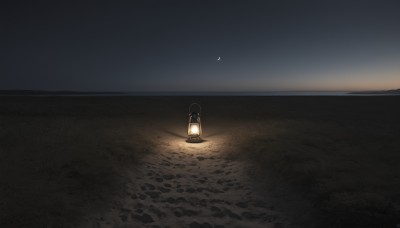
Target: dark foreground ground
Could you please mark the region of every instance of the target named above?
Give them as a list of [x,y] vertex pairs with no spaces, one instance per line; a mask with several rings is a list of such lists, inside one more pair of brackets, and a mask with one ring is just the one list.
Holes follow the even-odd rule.
[[[288,219],[281,223],[265,221],[265,227],[396,227],[400,220],[400,97],[166,97],[0,97],[0,227],[101,227],[102,221],[95,222],[88,218],[94,214],[106,214],[138,182],[134,175],[147,168],[149,158],[155,158],[168,147],[172,155],[179,147],[183,156],[167,157],[180,162],[171,163],[185,167],[184,161],[193,162],[183,153],[207,153],[208,158],[215,160],[197,168],[208,168],[207,164],[224,167],[222,161],[240,162],[248,177],[252,179],[259,192],[275,199],[277,213]],[[199,102],[203,107],[204,147],[185,147],[184,141],[188,109],[190,102]],[[240,219],[221,214],[218,223],[226,219],[228,224],[240,224],[243,228],[253,220],[260,224],[264,220],[250,216],[247,224],[244,213]],[[194,221],[201,216],[202,222],[207,220],[207,212],[199,210],[189,218]],[[164,224],[159,226],[174,227],[173,218],[166,216]],[[123,221],[109,221],[109,227],[123,227]],[[118,214],[118,218],[135,223],[135,214],[128,219]],[[142,227],[152,227],[152,222],[145,222]],[[168,185],[174,192],[178,186]],[[191,181],[188,176],[180,182]],[[204,159],[195,156],[195,161]],[[163,207],[161,199],[157,205]],[[212,173],[206,177],[212,178]]]

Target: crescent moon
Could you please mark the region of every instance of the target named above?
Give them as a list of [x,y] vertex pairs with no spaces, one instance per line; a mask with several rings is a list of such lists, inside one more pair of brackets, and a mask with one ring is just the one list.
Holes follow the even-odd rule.
[[217,61],[220,61],[221,57],[218,57]]

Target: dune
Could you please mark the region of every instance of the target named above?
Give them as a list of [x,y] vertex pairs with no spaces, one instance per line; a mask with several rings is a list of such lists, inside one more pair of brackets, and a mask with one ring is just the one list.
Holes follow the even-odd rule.
[[[0,227],[322,227],[394,227],[399,221],[400,198],[398,194],[400,173],[400,145],[397,138],[400,132],[398,97],[122,97],[35,97],[0,97],[0,180],[1,186]],[[197,144],[185,143],[188,107],[191,102],[200,102],[203,107],[202,117],[204,142]]]

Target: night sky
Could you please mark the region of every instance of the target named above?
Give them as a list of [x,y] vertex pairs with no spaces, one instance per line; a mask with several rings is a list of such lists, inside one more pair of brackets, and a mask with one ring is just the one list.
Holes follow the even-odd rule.
[[31,1],[1,1],[0,6],[1,29],[0,60],[0,89],[74,90],[85,91],[265,91],[292,90],[321,90],[335,91],[389,89],[400,88],[400,1],[368,0],[274,1],[217,1],[157,1],[147,0],[143,1],[112,1],[101,3],[97,1],[51,1],[47,2]]

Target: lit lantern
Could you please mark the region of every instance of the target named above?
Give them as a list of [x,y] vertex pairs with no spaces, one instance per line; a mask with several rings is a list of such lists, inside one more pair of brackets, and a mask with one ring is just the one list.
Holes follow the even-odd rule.
[[[192,103],[189,107],[189,114],[188,133],[188,139],[185,141],[192,143],[197,143],[202,142],[201,136],[202,132],[200,116],[201,111],[201,107],[200,105],[196,103]],[[192,107],[195,106],[196,106],[200,109],[199,110],[198,112],[192,111]]]

